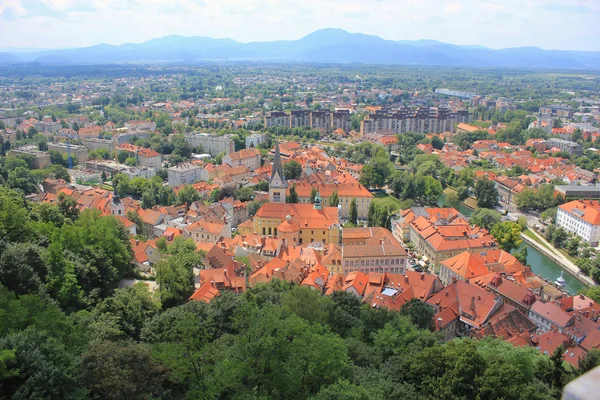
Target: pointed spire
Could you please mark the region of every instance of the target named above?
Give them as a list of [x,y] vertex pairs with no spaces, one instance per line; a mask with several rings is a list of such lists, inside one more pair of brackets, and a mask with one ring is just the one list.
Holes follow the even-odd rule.
[[287,184],[284,176],[280,152],[279,144],[277,141],[275,149],[275,152],[272,169],[272,174],[270,184],[270,186],[277,187],[281,187],[286,188]]
[[114,184],[114,180],[113,183],[113,193],[112,202],[113,204],[117,204],[120,203],[120,199],[119,195],[117,191],[117,186],[118,185]]

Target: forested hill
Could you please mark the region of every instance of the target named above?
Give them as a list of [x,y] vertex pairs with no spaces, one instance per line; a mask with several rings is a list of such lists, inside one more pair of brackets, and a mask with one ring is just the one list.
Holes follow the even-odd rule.
[[[131,272],[129,240],[118,220],[89,211],[79,214],[65,197],[56,204],[26,204],[18,193],[0,188],[0,398],[95,399],[374,399],[558,399],[564,384],[595,364],[585,358],[576,371],[563,362],[560,351],[549,357],[530,347],[521,348],[492,338],[480,341],[466,339],[443,343],[439,334],[431,331],[432,308],[414,299],[400,313],[371,308],[346,291],[323,296],[311,289],[279,281],[255,287],[239,296],[227,291],[207,304],[172,297],[162,303],[141,283],[125,289],[116,289],[119,280]],[[177,266],[188,270],[199,258],[194,247],[182,246],[171,251]],[[170,281],[174,287],[160,289],[163,294],[177,291],[177,281]]]

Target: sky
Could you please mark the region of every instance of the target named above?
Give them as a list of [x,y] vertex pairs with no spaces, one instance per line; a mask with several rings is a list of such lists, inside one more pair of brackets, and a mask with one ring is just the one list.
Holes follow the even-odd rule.
[[0,0],[0,48],[62,48],[81,47],[104,43],[112,44],[139,43],[153,38],[176,34],[184,36],[205,36],[217,38],[230,38],[243,42],[291,39],[298,39],[316,30],[326,28],[341,28],[351,32],[371,34],[390,40],[432,39],[460,45],[480,45],[492,48],[534,46],[546,49],[600,51],[600,0],[292,0]]

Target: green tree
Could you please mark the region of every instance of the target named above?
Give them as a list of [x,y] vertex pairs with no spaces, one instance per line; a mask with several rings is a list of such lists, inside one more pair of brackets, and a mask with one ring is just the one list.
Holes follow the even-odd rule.
[[411,299],[401,307],[400,314],[409,317],[412,323],[420,329],[424,329],[433,330],[433,317],[435,313],[432,307],[420,300],[416,299]]
[[478,207],[485,208],[492,208],[498,204],[498,193],[494,182],[490,180],[485,179],[483,180],[478,180],[475,186],[475,196],[477,200]]
[[486,229],[489,233],[493,227],[501,222],[501,214],[494,210],[483,208],[481,208],[474,212],[470,219],[470,223]]
[[55,242],[59,246],[57,250],[62,252],[73,265],[77,283],[88,297],[87,300],[92,304],[110,295],[124,275],[131,270],[131,251],[128,233],[117,219],[111,216],[101,217],[99,211],[85,210],[72,225],[66,224],[62,227]]
[[152,357],[152,350],[149,346],[126,341],[120,342],[100,341],[92,344],[87,352],[82,356],[81,367],[81,384],[89,391],[93,398],[112,399],[132,399],[163,398],[171,393],[174,385],[170,372],[167,367]]
[[169,308],[173,306],[181,304],[188,300],[194,290],[193,268],[198,266],[201,262],[200,258],[197,254],[191,253],[173,256],[165,260],[161,260],[156,266],[156,281],[159,286],[159,295],[164,308]]
[[356,200],[357,199],[353,198],[350,203],[349,210],[349,215],[348,219],[351,224],[357,225],[358,221],[358,213]]
[[446,202],[445,206],[448,207],[455,208],[457,209],[460,205],[460,201],[458,193],[454,191],[450,191],[446,196]]
[[284,164],[283,169],[284,175],[286,179],[291,180],[298,179],[302,174],[302,168],[301,164],[297,161],[296,160],[292,160]]
[[570,239],[569,239],[566,245],[566,249],[570,256],[573,257],[577,257],[579,253],[579,248],[581,243],[579,237],[574,237]]
[[310,197],[309,200],[311,204],[314,204],[317,193],[317,191],[316,187],[313,186],[311,189]]
[[0,248],[0,284],[19,295],[29,293],[42,291],[44,281],[48,273],[47,267],[43,259],[42,248],[31,243],[13,243],[9,244],[1,243]]
[[77,201],[73,197],[69,196],[62,192],[57,196],[58,202],[58,210],[62,213],[64,217],[69,219],[74,222],[79,216],[79,211]]
[[568,233],[564,228],[560,227],[555,230],[554,231],[552,235],[552,241],[554,245],[558,248],[562,248],[565,244],[565,243],[568,238]]
[[238,200],[243,202],[250,201],[253,199],[254,195],[254,191],[252,188],[248,187],[244,187],[237,189],[234,193],[234,198]]
[[122,150],[117,153],[117,159],[119,163],[124,164],[129,157],[130,157],[130,153]]
[[339,203],[339,199],[338,192],[336,191],[334,191],[329,198],[329,206],[332,207],[338,207]]
[[312,397],[313,400],[371,400],[372,398],[369,392],[364,387],[353,384],[345,380],[341,380],[333,384],[322,388],[317,395]]
[[582,290],[581,293],[595,301],[595,302],[600,303],[600,286],[596,286],[592,287],[589,287]]
[[[4,360],[6,369],[14,372],[0,382],[2,389],[2,396],[7,399],[32,398],[42,398],[51,400],[70,399],[80,399],[85,397],[85,392],[80,389],[77,384],[77,358],[66,346],[46,333],[40,332],[32,328],[21,331],[12,332],[0,339],[0,351],[7,351],[14,352],[14,356],[9,356]],[[15,375],[14,371],[19,371]]]
[[179,191],[177,195],[177,204],[180,205],[186,204],[189,206],[200,199],[200,195],[193,186],[189,185],[184,185]]
[[591,349],[582,356],[584,357],[580,357],[578,364],[578,371],[580,374],[584,374],[593,369],[600,366],[600,349]]
[[509,221],[505,221],[495,225],[490,232],[493,237],[498,241],[498,243],[502,249],[510,253],[514,249],[518,248],[522,242],[521,235],[520,237],[521,230],[521,226],[514,222]]
[[143,282],[139,282],[131,287],[122,289],[115,290],[114,294],[100,302],[94,311],[99,316],[102,314],[112,317],[121,331],[129,337],[138,340],[143,326],[148,321],[160,312],[160,303],[152,296],[147,287]]
[[513,256],[522,264],[527,266],[528,249],[527,247],[523,247],[522,249],[514,253],[513,252]]
[[287,197],[286,195],[286,203],[288,203],[293,204],[298,203],[298,195],[296,191],[296,186],[294,183],[290,189],[290,193]]

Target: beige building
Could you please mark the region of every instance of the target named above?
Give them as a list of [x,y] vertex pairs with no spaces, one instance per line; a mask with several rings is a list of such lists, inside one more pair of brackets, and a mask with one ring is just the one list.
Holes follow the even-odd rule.
[[379,227],[373,227],[371,228],[346,228],[342,230],[342,245],[341,250],[343,273],[345,275],[351,272],[359,271],[366,273],[372,272],[385,273],[395,273],[402,274],[406,271],[406,267],[408,262],[408,255],[402,246],[389,230]]
[[[298,202],[302,204],[309,204],[311,194],[313,187],[317,190],[324,205],[329,205],[330,196],[336,191],[339,199],[338,203],[340,210],[340,218],[348,218],[351,201],[356,198],[358,217],[359,220],[366,220],[368,217],[368,212],[373,196],[364,186],[358,183],[348,183],[338,184],[334,183],[328,184],[313,185],[306,183],[296,184],[296,191],[298,195]],[[289,195],[289,184],[287,192]]]
[[44,169],[48,167],[51,163],[49,154],[47,152],[39,151],[37,146],[33,145],[28,145],[20,147],[11,149],[8,154],[14,156],[18,157],[22,155],[28,155],[34,157],[33,162],[32,169]]
[[259,168],[260,168],[262,155],[259,149],[253,148],[248,148],[250,149],[245,149],[225,155],[222,160],[222,164],[227,164],[233,167],[246,166],[250,171],[254,171]]
[[[89,157],[89,152],[87,147],[79,145],[70,145],[70,150],[71,156],[74,162],[78,164],[82,164],[88,161]],[[65,144],[67,143],[54,142],[52,143],[48,143],[48,150],[56,151],[62,154],[68,154],[69,150],[69,145]]]
[[231,225],[228,223],[214,223],[201,220],[183,228],[183,236],[187,238],[191,238],[198,243],[210,243],[215,244],[222,237],[227,238],[231,238]]

